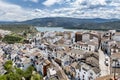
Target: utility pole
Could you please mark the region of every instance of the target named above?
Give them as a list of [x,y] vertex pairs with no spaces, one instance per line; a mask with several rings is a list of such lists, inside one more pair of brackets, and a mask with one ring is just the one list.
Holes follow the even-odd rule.
[[118,80],[116,78],[116,65],[117,59],[113,59],[114,63],[115,61],[114,73],[114,80]]

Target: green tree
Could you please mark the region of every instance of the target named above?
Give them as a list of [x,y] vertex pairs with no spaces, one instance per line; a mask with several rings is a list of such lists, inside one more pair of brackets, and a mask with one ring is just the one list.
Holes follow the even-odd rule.
[[11,60],[7,61],[6,61],[4,65],[4,68],[8,73],[13,71],[13,64]]
[[6,75],[0,75],[0,80],[7,80],[6,77]]
[[16,72],[14,73],[18,74],[18,75],[22,80],[22,77],[24,77],[25,72],[19,68],[15,68]]
[[38,73],[36,73],[31,76],[31,80],[43,80],[41,75]]
[[9,80],[21,80],[21,78],[18,74],[11,72],[7,74],[6,75],[6,79]]
[[2,41],[10,44],[19,43],[23,42],[24,38],[20,36],[13,34],[15,35],[11,34],[13,35],[6,35],[3,39]]
[[33,66],[29,66],[26,71],[25,70],[24,76],[26,80],[30,80],[30,79],[32,75],[33,70],[34,72],[34,67]]
[[8,72],[6,74],[2,75],[0,75],[0,80],[22,80],[22,76],[23,78],[24,76],[25,80],[44,80],[41,78],[43,77],[38,74],[39,73],[33,74],[33,70],[34,72],[35,70],[33,66],[29,66],[25,71],[19,68],[15,67],[13,67],[13,64],[11,60],[7,61],[6,61],[4,65],[4,69]]

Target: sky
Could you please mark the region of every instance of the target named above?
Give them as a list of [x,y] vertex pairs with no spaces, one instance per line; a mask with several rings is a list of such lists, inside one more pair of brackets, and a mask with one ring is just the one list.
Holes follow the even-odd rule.
[[110,19],[115,18],[120,19],[120,0],[0,0],[0,21],[23,21],[32,19],[36,18],[51,17],[65,17],[82,18],[101,18]]

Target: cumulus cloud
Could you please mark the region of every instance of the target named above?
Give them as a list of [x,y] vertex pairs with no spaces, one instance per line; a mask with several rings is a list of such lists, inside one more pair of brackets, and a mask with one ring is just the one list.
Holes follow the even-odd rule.
[[50,7],[56,4],[60,5],[59,4],[61,5],[62,4],[70,4],[72,0],[45,0],[42,4],[45,6]]
[[49,7],[57,3],[60,3],[64,1],[65,0],[45,0],[47,1],[43,2],[43,5],[47,6],[48,7]]
[[83,7],[84,6],[89,7],[93,7],[93,8],[98,6],[99,7],[107,5],[105,0],[77,0],[73,2],[72,1],[71,6],[76,7]]
[[67,17],[84,18],[119,18],[120,20],[120,0],[71,0],[73,1],[69,0],[47,0],[43,2],[44,5],[48,7],[51,6],[52,8],[52,5],[57,4],[70,4],[67,7],[55,8],[51,10],[47,9],[48,8],[44,9],[39,9],[41,8],[35,9],[28,9],[21,7],[21,6],[10,3],[5,2],[2,0],[0,0],[0,20],[4,20],[8,21],[13,20],[21,21],[35,18],[48,17]]
[[35,17],[36,16],[32,16],[30,15],[34,14],[32,10],[28,9],[25,9],[20,6],[14,4],[8,3],[1,1],[0,2],[0,20],[9,21],[13,20],[14,22],[15,20],[20,21],[30,19]]

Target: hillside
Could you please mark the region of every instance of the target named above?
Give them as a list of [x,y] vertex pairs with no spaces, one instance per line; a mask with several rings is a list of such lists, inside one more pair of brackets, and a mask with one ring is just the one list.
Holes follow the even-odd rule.
[[20,25],[21,24],[37,26],[44,27],[61,27],[71,29],[88,29],[103,30],[114,29],[119,30],[120,28],[120,20],[118,19],[103,19],[99,18],[91,19],[82,19],[76,18],[60,17],[47,17],[45,18],[38,18],[30,20],[19,22],[6,22],[2,23],[2,21],[0,24],[5,24],[10,23],[8,24],[12,23],[10,24],[16,24]]
[[25,24],[18,24],[10,23],[6,23],[4,24],[0,24],[0,29],[7,30],[17,33],[26,32],[36,32],[37,31],[33,26]]
[[76,26],[83,23],[85,24],[86,23],[101,23],[115,21],[118,19],[103,19],[99,18],[91,19],[83,19],[75,18],[61,17],[47,17],[45,18],[38,18],[34,19],[21,22],[22,23],[34,25],[39,26],[58,26],[62,27],[69,26]]

